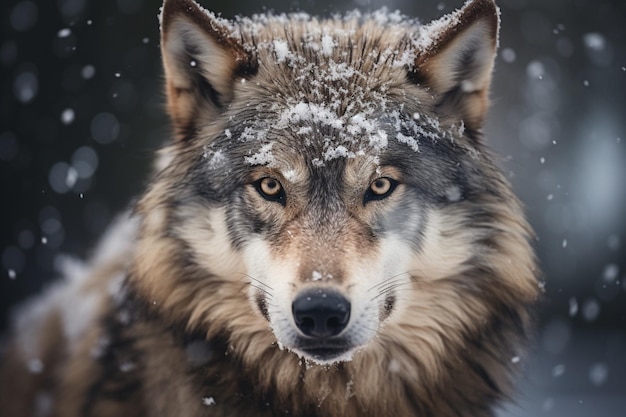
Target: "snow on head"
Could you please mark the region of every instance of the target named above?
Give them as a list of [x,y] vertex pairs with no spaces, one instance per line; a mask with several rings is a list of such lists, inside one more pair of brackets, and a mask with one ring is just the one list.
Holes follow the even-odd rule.
[[[420,110],[417,96],[405,109],[397,100],[406,91],[398,84],[406,79],[406,71],[412,68],[418,55],[432,45],[458,15],[454,14],[425,26],[396,12],[382,10],[369,14],[353,13],[322,23],[305,14],[257,15],[250,18],[238,18],[234,23],[240,32],[239,37],[245,49],[253,53],[261,64],[260,68],[272,77],[260,83],[240,84],[247,88],[261,88],[269,94],[257,103],[247,103],[247,107],[254,106],[255,112],[247,115],[242,127],[228,126],[224,133],[234,143],[253,144],[244,158],[247,164],[277,166],[276,151],[292,140],[300,141],[310,149],[310,163],[319,168],[330,160],[368,155],[376,161],[392,140],[418,153],[420,140],[436,140],[456,137],[461,131],[442,126],[428,108]],[[204,154],[211,166],[218,167],[222,154],[213,151]],[[288,30],[292,24],[298,30]]]
[[319,124],[323,126],[329,126],[340,130],[344,125],[344,120],[333,110],[325,104],[320,104],[301,102],[299,102],[294,105],[287,108],[283,111],[279,117],[278,127],[285,128],[290,125],[301,122],[310,122]]

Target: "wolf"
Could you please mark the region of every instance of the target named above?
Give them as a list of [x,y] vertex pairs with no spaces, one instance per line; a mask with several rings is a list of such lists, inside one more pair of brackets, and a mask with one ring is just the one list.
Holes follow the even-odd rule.
[[65,278],[15,313],[14,334],[5,352],[0,387],[1,416],[131,416],[304,417],[491,416],[500,402],[513,396],[513,387],[532,329],[540,276],[532,247],[533,233],[508,182],[495,163],[482,135],[499,32],[499,11],[493,0],[471,0],[458,10],[426,25],[395,12],[353,13],[321,19],[300,13],[222,19],[191,0],[165,0],[160,14],[161,42],[168,113],[172,122],[172,139],[160,152],[144,194],[115,222],[88,262],[66,261]]

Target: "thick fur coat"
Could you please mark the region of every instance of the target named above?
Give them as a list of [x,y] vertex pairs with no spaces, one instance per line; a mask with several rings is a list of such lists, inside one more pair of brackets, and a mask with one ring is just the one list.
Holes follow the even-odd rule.
[[488,105],[488,92],[497,44],[499,12],[492,0],[470,0],[462,9],[427,25],[386,12],[319,19],[303,15],[262,15],[227,22],[188,0],[165,0],[161,15],[162,49],[169,112],[174,129],[172,141],[161,152],[148,187],[129,213],[119,217],[88,263],[67,262],[65,280],[17,311],[14,336],[4,357],[0,382],[0,416],[218,416],[222,417],[285,416],[311,417],[490,416],[498,402],[509,398],[532,323],[533,306],[540,292],[530,230],[520,205],[484,143],[481,131]]

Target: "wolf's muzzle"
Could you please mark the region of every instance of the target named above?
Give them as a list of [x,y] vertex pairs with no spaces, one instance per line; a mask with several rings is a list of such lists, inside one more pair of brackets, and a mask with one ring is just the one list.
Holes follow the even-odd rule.
[[349,301],[343,296],[336,292],[323,289],[306,290],[296,298],[292,305],[292,313],[296,324],[299,330],[306,336],[318,339],[324,339],[339,335],[346,327],[349,321],[351,305]]

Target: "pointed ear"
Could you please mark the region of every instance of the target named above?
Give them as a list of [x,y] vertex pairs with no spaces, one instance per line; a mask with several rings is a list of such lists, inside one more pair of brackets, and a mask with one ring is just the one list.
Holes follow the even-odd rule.
[[191,0],[165,0],[161,12],[161,45],[166,85],[168,111],[173,121],[178,139],[188,137],[200,120],[206,121],[216,116],[218,112],[232,100],[235,79],[251,75],[256,68],[251,55],[245,49],[237,38],[236,28],[227,20],[219,18],[207,11]]
[[447,115],[458,115],[463,121],[466,128],[475,132],[481,130],[488,107],[488,94],[498,41],[499,21],[499,10],[493,0],[471,0],[461,9],[429,24],[423,28],[422,35],[429,40],[423,52],[418,55],[410,79],[429,88],[436,98],[439,111]]

